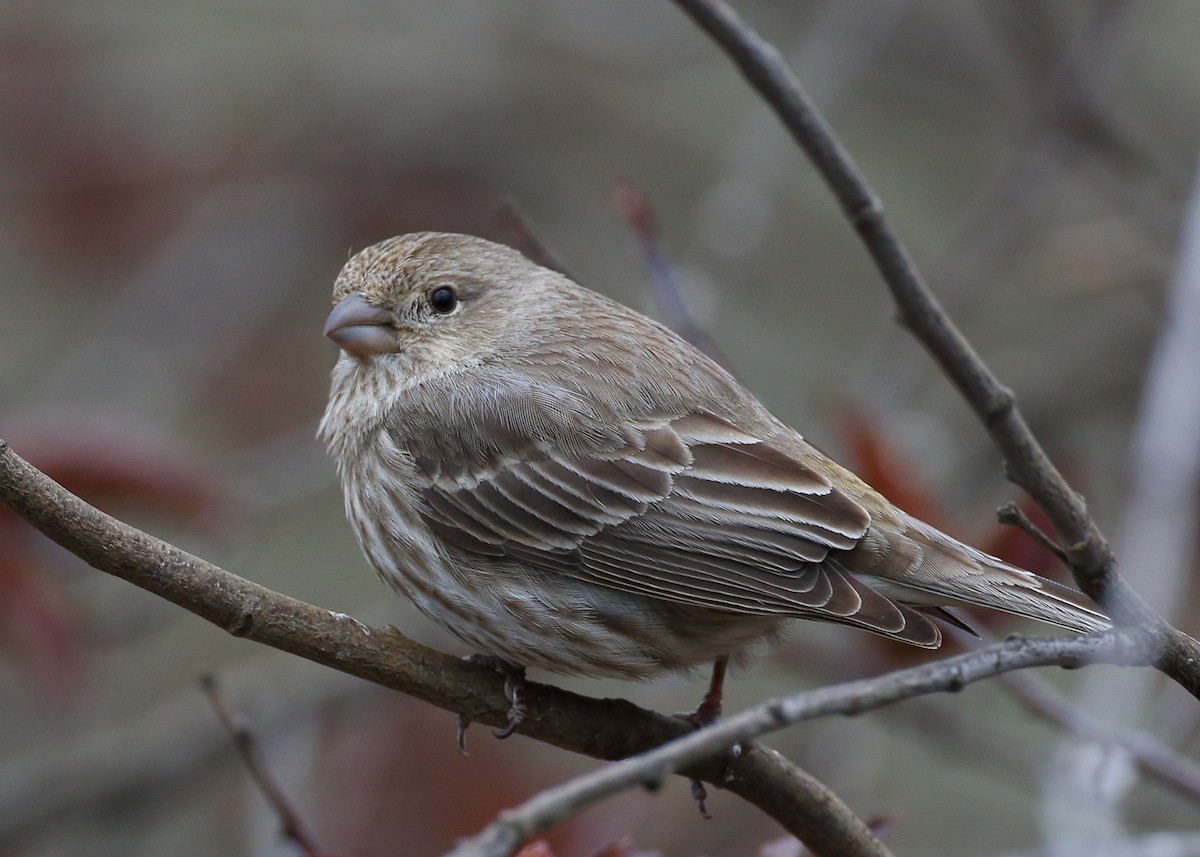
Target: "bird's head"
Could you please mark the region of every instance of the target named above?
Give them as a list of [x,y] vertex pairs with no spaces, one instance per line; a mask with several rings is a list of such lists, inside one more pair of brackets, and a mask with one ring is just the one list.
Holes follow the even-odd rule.
[[341,348],[349,361],[386,366],[389,374],[407,384],[479,363],[496,350],[498,343],[516,335],[530,291],[539,291],[537,280],[548,274],[511,249],[473,236],[437,233],[413,233],[384,241],[360,252],[347,262],[335,283],[332,308],[323,332]]

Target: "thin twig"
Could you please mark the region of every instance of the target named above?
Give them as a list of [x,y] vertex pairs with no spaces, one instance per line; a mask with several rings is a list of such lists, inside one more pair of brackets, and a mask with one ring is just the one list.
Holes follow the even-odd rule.
[[1100,662],[1142,666],[1151,663],[1156,649],[1153,639],[1145,633],[1116,630],[1092,637],[1016,638],[980,650],[878,677],[819,688],[782,698],[768,700],[713,726],[707,727],[640,756],[618,762],[545,791],[516,808],[504,812],[477,836],[461,841],[449,857],[510,857],[525,839],[604,798],[635,785],[654,786],[669,775],[694,762],[727,751],[731,746],[802,721],[832,715],[855,715],[919,695],[948,691],[955,692],[974,682],[1019,669],[1045,665],[1078,666]]
[[244,715],[233,710],[213,674],[207,673],[200,677],[200,686],[205,693],[216,715],[233,739],[235,747],[248,773],[279,821],[281,836],[293,842],[309,857],[317,857],[322,851],[279,785],[271,775],[263,760],[255,737]]
[[704,327],[698,323],[689,309],[676,275],[675,269],[662,245],[657,219],[649,199],[630,179],[620,179],[614,189],[613,202],[618,212],[629,228],[649,273],[657,304],[663,313],[665,323],[695,347],[724,366],[730,366],[728,359]]
[[1075,581],[1119,623],[1152,630],[1163,648],[1157,666],[1200,699],[1200,644],[1168,624],[1119,576],[1113,551],[1086,509],[1084,501],[1068,485],[1034,437],[1018,408],[1012,391],[1002,386],[949,318],[919,274],[907,250],[884,215],[882,204],[808,98],[776,49],[719,0],[674,0],[730,57],[750,83],[770,105],[820,173],[863,242],[892,293],[903,322],[928,351],[976,413],[1009,466],[1016,482],[1026,490],[1051,521],[1070,559]]
[[[112,794],[162,797],[194,779],[198,771],[228,749],[228,736],[206,706],[198,705],[194,689],[188,688],[129,716],[87,733],[59,734],[6,755],[0,766],[0,842],[23,841],[55,829],[65,818],[84,813],[108,800]],[[308,725],[334,704],[375,699],[382,695],[371,684],[356,682],[333,670],[315,670],[300,658],[284,658],[266,651],[256,660],[225,672],[225,685],[239,696],[255,693],[258,726],[283,736]],[[119,814],[108,820],[117,826],[125,822]]]
[[528,219],[512,200],[505,200],[498,208],[496,213],[498,218],[510,234],[517,249],[535,263],[570,277],[570,272],[558,254],[549,248],[530,224]]
[[1016,502],[1008,502],[1000,507],[997,511],[997,517],[1000,523],[1016,527],[1024,532],[1040,546],[1050,552],[1063,562],[1069,565],[1069,559],[1061,547],[1048,535],[1033,523]]

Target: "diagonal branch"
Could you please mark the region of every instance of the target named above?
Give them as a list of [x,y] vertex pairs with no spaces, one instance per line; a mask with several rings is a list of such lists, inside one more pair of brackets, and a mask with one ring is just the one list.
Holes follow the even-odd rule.
[[1156,651],[1155,641],[1143,632],[1115,630],[1094,637],[1016,638],[976,651],[873,678],[829,686],[763,702],[721,722],[681,738],[638,757],[620,761],[540,793],[520,807],[505,812],[477,836],[462,841],[448,857],[509,857],[526,838],[575,814],[594,802],[636,785],[652,787],[667,776],[737,744],[803,721],[836,714],[853,715],[917,696],[937,692],[956,692],[971,683],[1023,668],[1058,664],[1073,667],[1099,663],[1145,666],[1151,663]]
[[308,827],[266,765],[258,741],[245,716],[232,708],[214,674],[206,673],[200,677],[200,686],[205,693],[215,714],[232,739],[234,746],[248,774],[279,821],[281,836],[296,846],[305,857],[319,857],[322,853]]
[[[371,628],[347,616],[316,607],[255,584],[106,515],[58,485],[19,456],[0,439],[0,501],[48,537],[94,567],[154,593],[235,635],[258,642],[407,694],[485,724],[501,728],[507,723],[509,704],[504,694],[504,679],[494,671],[433,650],[405,638],[393,628]],[[728,768],[715,758],[679,766],[679,773],[725,788],[762,810],[818,853],[871,857],[887,857],[888,853],[859,818],[828,788],[772,751],[756,749],[737,758]],[[518,731],[534,739],[599,759],[620,759],[641,753],[692,730],[678,719],[647,711],[623,700],[589,698],[545,685],[529,683],[529,712]]]
[[1121,578],[1110,546],[1087,511],[1085,501],[1067,483],[1036,440],[1018,408],[1013,392],[1001,384],[952,322],[918,272],[909,254],[885,216],[882,204],[776,50],[721,0],[674,0],[731,58],[745,77],[771,107],[823,177],[877,265],[891,292],[903,323],[924,346],[978,416],[1007,463],[1012,478],[1026,490],[1052,522],[1068,556],[1076,582],[1119,623],[1151,630],[1162,650],[1156,666],[1190,692],[1200,698],[1200,644],[1168,624]]

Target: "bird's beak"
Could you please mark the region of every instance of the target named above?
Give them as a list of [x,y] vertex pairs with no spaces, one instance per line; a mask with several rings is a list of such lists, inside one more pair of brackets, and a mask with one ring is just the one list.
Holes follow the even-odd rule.
[[394,352],[398,350],[393,314],[384,308],[373,306],[357,291],[345,297],[333,308],[326,321],[323,332],[347,353],[361,358],[374,354]]

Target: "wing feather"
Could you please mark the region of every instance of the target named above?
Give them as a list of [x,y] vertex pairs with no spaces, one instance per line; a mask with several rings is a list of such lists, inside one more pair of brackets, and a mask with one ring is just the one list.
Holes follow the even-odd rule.
[[519,468],[508,471],[517,474],[532,486],[545,492],[549,499],[568,508],[582,517],[589,518],[601,524],[613,524],[644,513],[649,505],[648,500],[639,500],[587,479],[582,473],[555,460],[547,459],[528,462]]
[[553,449],[495,466],[454,466],[432,459],[418,459],[429,524],[443,539],[465,551],[515,559],[527,564],[601,585],[682,604],[753,615],[806,616],[856,625],[923,645],[936,644],[938,630],[921,614],[895,602],[838,568],[829,551],[852,549],[869,530],[869,514],[808,464],[714,416],[696,414],[625,427],[619,443],[595,453],[565,455]]

